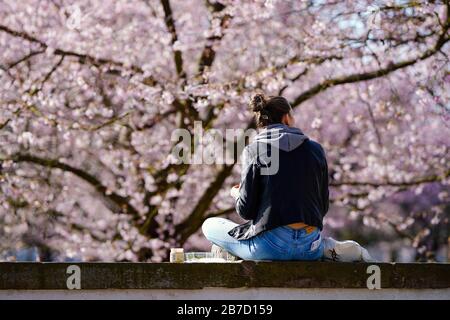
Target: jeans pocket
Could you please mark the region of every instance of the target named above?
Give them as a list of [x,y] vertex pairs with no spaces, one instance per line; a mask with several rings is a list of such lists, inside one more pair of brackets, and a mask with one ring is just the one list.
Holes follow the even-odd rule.
[[284,254],[288,254],[288,244],[284,243],[285,242],[269,232],[265,231],[267,232],[262,233],[261,237],[264,242],[266,242],[271,248],[276,250]]

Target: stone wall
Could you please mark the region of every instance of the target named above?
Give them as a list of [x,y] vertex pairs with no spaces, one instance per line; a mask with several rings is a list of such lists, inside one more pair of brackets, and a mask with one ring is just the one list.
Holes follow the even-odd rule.
[[140,299],[179,298],[220,299],[250,298],[265,299],[314,298],[323,299],[357,298],[361,299],[370,298],[435,298],[450,299],[450,264],[424,263],[401,264],[389,263],[368,264],[364,263],[302,262],[262,262],[244,261],[232,263],[194,263],[190,264],[148,263],[0,263],[0,299],[17,298],[106,298],[136,298]]

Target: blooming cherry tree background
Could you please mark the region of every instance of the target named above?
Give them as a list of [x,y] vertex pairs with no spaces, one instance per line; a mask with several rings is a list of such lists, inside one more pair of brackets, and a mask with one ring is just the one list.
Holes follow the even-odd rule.
[[403,260],[402,252],[391,248],[406,248],[412,260],[446,259],[445,249],[449,238],[450,186],[450,93],[449,46],[450,6],[448,1],[340,1],[136,0],[0,0],[0,250],[4,259],[12,259],[20,248],[37,247],[40,260],[80,259],[84,260],[159,261],[167,257],[168,248],[175,246],[206,249],[208,245],[198,232],[205,217],[227,216],[238,221],[228,189],[239,181],[239,164],[174,164],[169,158],[175,143],[170,138],[174,129],[183,128],[192,132],[196,121],[201,121],[204,129],[253,128],[252,116],[247,106],[250,96],[256,92],[287,97],[295,109],[296,124],[309,136],[324,145],[329,163],[331,190],[331,209],[325,220],[325,232],[340,239],[352,238],[372,247],[381,260]]

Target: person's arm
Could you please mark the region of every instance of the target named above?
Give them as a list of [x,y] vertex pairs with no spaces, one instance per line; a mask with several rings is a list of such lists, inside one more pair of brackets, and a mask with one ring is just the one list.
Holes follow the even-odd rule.
[[328,211],[329,207],[329,184],[328,171],[328,167],[326,159],[325,152],[324,153],[324,159],[325,163],[323,175],[322,194],[323,203],[324,205],[323,212],[322,216],[325,216]]
[[235,206],[238,214],[244,219],[248,220],[252,220],[256,218],[258,201],[259,172],[259,168],[255,161],[250,156],[248,148],[245,148],[243,152],[242,169],[241,181],[239,191],[239,197],[237,197]]

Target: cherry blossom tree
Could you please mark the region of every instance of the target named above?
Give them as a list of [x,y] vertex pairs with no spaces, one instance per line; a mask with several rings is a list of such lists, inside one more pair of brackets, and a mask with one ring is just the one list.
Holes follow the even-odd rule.
[[[418,259],[432,259],[438,247],[448,241],[450,161],[449,42],[450,6],[448,1],[318,1],[286,1],[76,0],[0,0],[0,219],[1,251],[37,246],[42,260],[72,257],[91,260],[161,261],[171,246],[198,246],[198,230],[206,217],[234,215],[233,201],[227,191],[238,181],[240,168],[238,162],[206,164],[173,163],[170,155],[177,142],[169,139],[175,129],[186,129],[193,134],[195,122],[201,121],[204,130],[217,130],[253,128],[252,115],[247,107],[250,96],[258,91],[287,97],[294,108],[297,125],[309,136],[323,144],[329,161],[332,205],[324,227],[339,232],[356,223],[358,230],[378,230],[404,241],[416,250]],[[236,145],[237,141],[227,141],[227,145]]]

